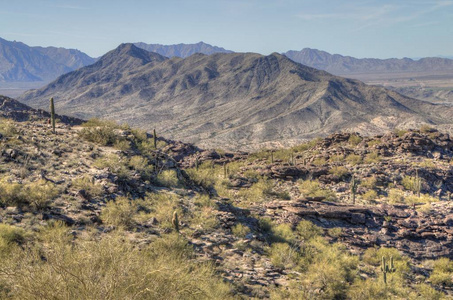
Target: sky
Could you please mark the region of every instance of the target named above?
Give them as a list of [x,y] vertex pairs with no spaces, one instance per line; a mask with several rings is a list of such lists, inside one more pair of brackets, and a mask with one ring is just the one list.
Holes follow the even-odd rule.
[[282,52],[312,48],[360,58],[369,57],[375,58],[445,56],[453,56],[453,0],[432,1],[428,0],[393,1],[381,0],[166,0],[130,0],[126,1],[108,0],[0,0],[0,38],[19,41],[31,46],[52,46],[78,49],[94,57],[100,56],[126,42],[139,42],[164,44],[195,43],[201,41],[238,52],[255,52],[267,55],[273,52]]

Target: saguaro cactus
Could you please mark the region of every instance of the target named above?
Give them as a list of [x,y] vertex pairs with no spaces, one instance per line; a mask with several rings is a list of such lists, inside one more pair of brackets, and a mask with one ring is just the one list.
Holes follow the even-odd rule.
[[154,148],[157,149],[157,138],[156,131],[157,130],[153,129],[153,138]]
[[416,176],[414,182],[414,187],[418,197],[420,198],[421,196],[421,179],[418,174],[418,168],[416,171]]
[[392,273],[396,271],[396,268],[394,267],[393,256],[390,258],[390,267],[386,262],[384,255],[382,258],[381,269],[383,273],[383,276],[384,284],[387,285],[387,275],[388,273]]
[[176,211],[174,211],[172,220],[172,224],[175,230],[179,233],[179,223],[178,216]]
[[357,188],[358,182],[357,184],[357,180],[356,180],[354,175],[353,174],[350,184],[351,196],[353,204],[355,204],[355,200]]
[[228,176],[228,171],[226,163],[224,162],[223,164],[224,178],[227,178]]
[[55,113],[54,102],[53,98],[54,97],[50,98],[50,105],[51,119],[52,131],[55,135],[56,132],[55,125]]

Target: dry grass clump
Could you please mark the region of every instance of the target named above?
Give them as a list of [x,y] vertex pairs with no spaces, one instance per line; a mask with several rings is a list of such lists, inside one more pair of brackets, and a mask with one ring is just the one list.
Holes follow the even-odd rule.
[[0,205],[5,206],[28,206],[35,210],[39,210],[47,208],[50,204],[52,200],[56,198],[60,193],[60,191],[55,184],[44,180],[39,180],[34,182],[24,183],[13,182],[11,179],[5,177],[0,180]]
[[331,201],[335,201],[336,199],[336,193],[331,190],[322,187],[319,181],[317,180],[307,180],[303,181],[300,181],[299,188],[304,197],[325,197],[326,200]]
[[133,218],[137,211],[137,207],[135,203],[131,200],[125,197],[119,197],[116,199],[108,202],[106,206],[102,211],[100,216],[102,221],[107,224],[126,228],[131,228],[134,224]]
[[[193,259],[192,248],[178,235],[166,235],[148,245],[136,246],[126,236],[119,232],[97,239],[91,236],[85,239],[74,240],[67,230],[58,225],[43,234],[44,245],[29,243],[22,248],[17,248],[0,264],[0,294],[3,299],[167,299],[231,299],[230,288],[218,278],[210,264],[196,263]],[[48,238],[49,234],[53,234],[53,239]]]
[[116,144],[120,143],[126,139],[118,135],[114,130],[121,128],[119,125],[112,121],[103,120],[97,119],[91,119],[82,125],[84,128],[78,133],[85,140],[99,144],[103,146],[112,146]]
[[104,192],[104,188],[100,184],[96,184],[93,180],[93,177],[91,177],[87,175],[85,175],[85,176],[77,178],[72,181],[72,187],[78,190],[85,190],[86,194],[87,192],[90,197],[98,197],[102,196]]

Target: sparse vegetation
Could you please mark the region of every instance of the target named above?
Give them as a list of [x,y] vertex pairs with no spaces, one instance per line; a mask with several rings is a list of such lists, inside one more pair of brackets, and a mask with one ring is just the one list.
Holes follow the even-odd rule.
[[[88,134],[79,140],[79,132],[57,124],[58,134],[53,135],[46,125],[38,126],[34,123],[17,123],[0,120],[1,143],[0,206],[0,299],[59,299],[71,297],[75,299],[227,299],[231,298],[318,299],[443,299],[452,283],[451,260],[443,259],[421,263],[416,256],[426,249],[408,250],[403,247],[412,247],[410,234],[434,244],[439,234],[445,240],[444,227],[431,220],[434,213],[441,222],[450,222],[445,213],[451,157],[443,152],[430,159],[416,152],[394,151],[389,140],[374,149],[373,139],[364,138],[367,143],[347,141],[348,134],[327,149],[324,142],[314,141],[288,149],[273,150],[273,164],[268,150],[254,154],[232,153],[218,149],[216,153],[199,151],[183,144],[167,147],[164,138],[159,136],[156,149],[151,135],[130,127],[93,119],[80,130]],[[437,244],[432,253],[451,253],[445,245]],[[381,267],[383,256],[389,269],[385,276]],[[415,228],[423,218],[423,237]],[[359,205],[351,206],[352,193],[357,197]],[[421,192],[418,196],[417,178],[421,179]],[[354,174],[355,191],[350,190]],[[383,248],[384,242],[397,248]],[[411,250],[411,260],[404,254]],[[382,247],[371,247],[369,241]],[[273,287],[278,281],[287,283]]]
[[357,165],[362,163],[362,157],[359,155],[355,154],[351,154],[346,157],[346,161],[352,165]]
[[307,181],[302,181],[299,186],[300,190],[305,197],[323,197],[327,200],[330,201],[334,201],[336,200],[336,196],[334,192],[328,189],[324,188],[322,188],[319,182],[320,181],[315,181],[305,180]]
[[132,228],[134,215],[137,211],[137,208],[134,202],[125,197],[119,197],[115,200],[109,201],[106,206],[101,215],[102,221],[108,225],[111,225],[128,228]]
[[329,173],[336,176],[340,178],[342,178],[346,175],[350,173],[349,172],[347,168],[343,166],[333,166],[329,171]]
[[234,236],[241,238],[245,238],[246,236],[250,231],[250,229],[246,226],[242,225],[244,224],[239,223],[232,228],[232,232]]
[[132,242],[121,232],[108,236],[98,240],[91,236],[85,239],[72,240],[67,230],[53,230],[54,238],[45,247],[29,244],[23,249],[18,249],[1,262],[0,271],[1,286],[7,289],[7,298],[16,299],[61,299],[67,297],[71,299],[127,299],[131,296],[135,299],[169,299],[173,298],[196,299],[227,299],[231,297],[229,287],[217,277],[211,265],[198,263],[193,260],[191,247],[180,237],[173,235],[166,235],[151,244],[140,247]]
[[349,139],[348,141],[350,145],[356,146],[362,141],[362,137],[358,136],[360,135],[352,134]]

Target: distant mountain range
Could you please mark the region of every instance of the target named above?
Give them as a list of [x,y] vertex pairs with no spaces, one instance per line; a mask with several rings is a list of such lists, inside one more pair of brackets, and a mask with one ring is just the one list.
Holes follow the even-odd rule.
[[216,53],[233,53],[233,51],[227,50],[223,48],[214,46],[201,42],[194,44],[181,44],[171,45],[151,44],[147,44],[142,42],[134,43],[134,45],[138,47],[148,51],[157,53],[166,57],[178,57],[185,58],[190,56],[196,53],[200,53],[204,54],[209,55]]
[[245,149],[270,143],[287,144],[306,138],[323,135],[341,130],[350,130],[368,134],[378,133],[397,127],[418,127],[421,123],[442,124],[452,123],[453,107],[431,104],[406,97],[380,87],[369,86],[359,81],[343,78],[297,63],[278,53],[266,56],[250,53],[216,53],[211,55],[195,54],[187,58],[174,57],[170,59],[159,54],[146,51],[131,44],[123,44],[101,57],[96,63],[63,75],[43,88],[25,94],[18,99],[34,107],[47,109],[50,96],[55,98],[57,112],[82,118],[101,117],[123,122],[149,130],[156,128],[159,133],[175,139],[196,143],[201,146]]
[[[93,63],[97,60],[78,50],[52,47],[30,47],[23,43],[14,41],[8,41],[0,38],[0,83],[15,82],[49,82],[61,75]],[[423,58],[416,60],[407,58],[401,59],[375,59],[369,58],[361,59],[329,53],[314,49],[306,48],[300,51],[288,51],[283,54],[294,61],[317,69],[324,70],[336,75],[344,75],[362,73],[422,72],[453,71],[453,60],[446,58]],[[194,44],[181,44],[171,45],[149,44],[138,42],[133,44],[147,51],[154,52],[166,57],[177,57],[186,58],[197,53],[209,55],[216,53],[233,53],[233,51],[201,42]]]
[[0,38],[0,82],[32,82],[39,81],[48,82],[63,74],[93,63],[95,60],[79,50],[51,47],[30,47],[23,43],[14,41],[8,41]]
[[394,58],[388,59],[382,59],[366,58],[360,59],[348,56],[344,56],[337,54],[331,54],[327,52],[309,48],[305,48],[300,51],[288,51],[283,54],[294,61],[317,69],[324,70],[336,75],[344,75],[360,73],[381,73],[414,72],[433,72],[446,71],[453,72],[453,60],[446,58],[435,57],[423,58],[416,60],[408,58],[398,59]]

